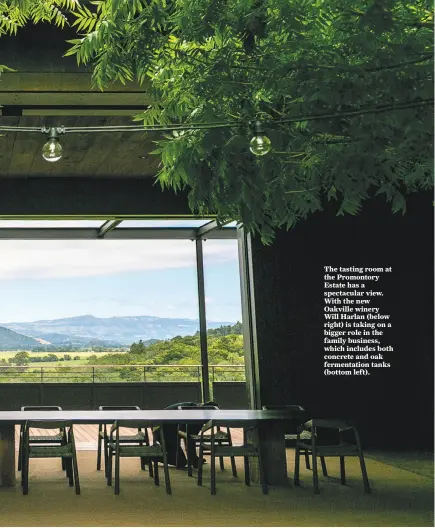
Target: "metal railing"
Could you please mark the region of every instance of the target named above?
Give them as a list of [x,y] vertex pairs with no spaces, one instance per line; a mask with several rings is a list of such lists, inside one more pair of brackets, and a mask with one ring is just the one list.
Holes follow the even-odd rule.
[[[196,381],[201,383],[201,374],[202,364],[194,365],[107,365],[65,366],[44,367],[26,366],[0,366],[0,383],[105,383],[128,382],[153,382]],[[245,381],[244,365],[209,365],[211,372],[211,381]]]
[[211,380],[212,384],[217,381],[245,381],[245,365],[209,365],[211,372]]

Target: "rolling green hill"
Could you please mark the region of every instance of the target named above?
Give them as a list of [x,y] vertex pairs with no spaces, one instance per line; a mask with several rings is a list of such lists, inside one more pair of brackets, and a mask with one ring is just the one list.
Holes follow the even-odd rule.
[[0,327],[0,350],[12,350],[34,348],[41,345],[36,339],[26,336],[4,327]]

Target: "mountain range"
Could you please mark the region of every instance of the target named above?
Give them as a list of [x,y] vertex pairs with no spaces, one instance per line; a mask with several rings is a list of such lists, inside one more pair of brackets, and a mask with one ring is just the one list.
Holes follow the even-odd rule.
[[[178,335],[182,336],[195,334],[198,330],[199,326],[198,320],[175,318],[163,318],[148,316],[133,316],[101,318],[90,315],[83,315],[74,317],[50,320],[42,320],[27,322],[0,323],[0,349],[9,350],[38,347],[44,345],[71,346],[75,347],[104,346],[127,346],[140,340],[144,341],[169,339]],[[208,328],[217,328],[221,326],[235,324],[231,322],[217,322],[207,321]]]

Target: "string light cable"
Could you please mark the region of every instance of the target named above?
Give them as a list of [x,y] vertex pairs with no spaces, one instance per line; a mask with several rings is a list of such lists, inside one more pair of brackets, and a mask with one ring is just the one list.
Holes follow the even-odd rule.
[[75,133],[128,132],[163,132],[204,130],[247,127],[254,133],[249,145],[250,151],[257,156],[264,156],[273,148],[270,140],[265,133],[265,128],[271,128],[281,125],[307,121],[348,117],[398,110],[404,110],[422,106],[434,105],[434,98],[409,102],[392,104],[360,109],[302,116],[289,117],[264,121],[259,120],[251,121],[219,121],[208,123],[202,122],[143,125],[110,125],[106,126],[70,127],[61,126],[57,127],[40,127],[0,126],[0,132],[31,133],[42,133],[47,136],[47,140],[42,149],[42,155],[45,160],[51,162],[58,161],[62,156],[62,147],[59,141],[59,135]]

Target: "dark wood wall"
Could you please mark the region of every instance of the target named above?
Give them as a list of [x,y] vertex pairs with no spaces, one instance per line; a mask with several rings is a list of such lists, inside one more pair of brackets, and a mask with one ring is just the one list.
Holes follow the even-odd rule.
[[[339,417],[356,420],[367,444],[401,447],[405,446],[433,448],[433,197],[429,192],[410,197],[407,215],[392,215],[388,204],[375,201],[366,204],[363,212],[356,216],[337,217],[333,211],[326,211],[301,222],[291,232],[279,232],[273,246],[265,247],[256,239],[253,244],[253,257],[259,362],[262,404],[296,403],[305,405],[313,417]],[[393,329],[385,334],[384,343],[394,345],[394,352],[385,353],[385,360],[391,363],[391,369],[371,369],[371,375],[366,377],[350,376],[323,376],[323,349],[323,269],[324,265],[341,266],[393,267],[391,275],[382,277],[383,298],[381,302],[376,301],[382,312],[391,314]]]

